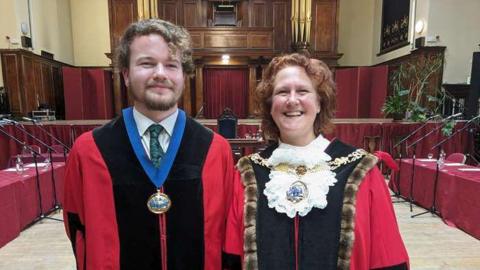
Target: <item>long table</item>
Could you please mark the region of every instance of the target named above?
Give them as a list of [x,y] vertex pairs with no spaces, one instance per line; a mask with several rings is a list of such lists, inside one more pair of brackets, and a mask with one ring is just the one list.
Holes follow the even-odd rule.
[[39,183],[42,209],[40,211],[40,201],[37,183],[35,168],[28,164],[22,174],[17,173],[13,167],[5,170],[0,171],[0,248],[18,236],[20,232],[39,217],[41,213],[45,214],[55,207],[55,197],[59,206],[63,202],[64,176],[64,163],[54,163],[54,168],[55,188],[52,181],[51,167],[39,167]]
[[[480,240],[480,197],[478,193],[480,190],[480,168],[457,163],[451,163],[447,162],[439,170],[438,175],[436,193],[435,208],[439,213],[444,222],[452,226],[458,227],[476,238]],[[389,187],[395,192],[400,191],[400,195],[407,199],[413,199],[413,202],[427,209],[432,209],[434,194],[434,187],[436,175],[436,159],[416,159],[414,168],[412,159],[403,159],[400,165],[400,178],[397,172],[389,183]],[[411,187],[413,171],[414,172],[413,183]]]

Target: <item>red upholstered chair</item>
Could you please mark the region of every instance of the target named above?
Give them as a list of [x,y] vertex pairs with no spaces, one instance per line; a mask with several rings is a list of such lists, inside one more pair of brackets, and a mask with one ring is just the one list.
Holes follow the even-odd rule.
[[464,164],[466,160],[466,156],[462,153],[451,153],[446,159],[446,161],[451,162],[460,163]]

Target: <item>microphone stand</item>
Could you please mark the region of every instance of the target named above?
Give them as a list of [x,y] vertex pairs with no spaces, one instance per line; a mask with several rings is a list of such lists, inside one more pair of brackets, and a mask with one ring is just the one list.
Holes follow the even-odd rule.
[[411,177],[411,178],[409,194],[410,212],[414,211],[412,205],[414,201],[413,195],[413,191],[415,175],[416,152],[416,145],[427,137],[433,133],[437,131],[445,125],[447,121],[444,121],[452,118],[450,117],[449,117],[445,119],[444,120],[441,125],[439,125],[423,136],[415,141],[411,144],[406,147],[407,149],[411,147],[413,147],[412,172]]
[[43,211],[42,200],[42,196],[40,188],[40,182],[38,166],[37,161],[38,156],[40,156],[40,153],[24,142],[18,139],[4,130],[2,125],[0,125],[0,132],[2,133],[9,138],[13,140],[23,148],[27,149],[28,150],[32,153],[35,167],[35,171],[36,187],[39,200],[39,204],[40,216],[35,219],[32,223],[32,224],[45,218],[58,221],[62,221],[62,220],[46,216],[44,212]]
[[[412,218],[418,216],[428,213],[437,214],[435,215],[442,216],[436,208],[436,196],[438,183],[439,173],[439,163],[437,162],[435,178],[434,177],[433,198],[432,206],[426,211],[412,216]],[[431,150],[433,150],[437,148],[439,148],[439,159],[442,152],[443,152],[442,145],[453,137],[467,128],[474,121],[479,118],[480,118],[480,115],[479,115],[469,120],[468,120],[462,128],[457,130],[450,135],[446,138],[442,140],[432,147],[431,146]]]
[[[55,181],[53,158],[52,154],[53,148],[52,148],[47,144],[41,140],[36,137],[25,129],[21,124],[15,121],[11,120],[6,120],[9,122],[13,123],[14,127],[20,130],[29,137],[31,138],[46,148],[47,148],[49,155],[51,170],[51,178],[53,191],[54,199],[54,209],[56,210],[60,209],[60,207],[58,203],[56,186]],[[40,157],[40,153],[37,152],[37,153]]]
[[66,158],[66,153],[70,151],[70,148],[65,144],[54,136],[40,123],[39,123],[33,119],[31,121],[35,126],[39,128],[45,133],[54,141],[63,147],[64,162],[65,161],[66,163],[67,156]]
[[[398,162],[399,160],[399,164],[398,177],[396,183],[394,181],[394,183],[397,188],[397,190],[394,195],[397,198],[401,198],[400,184],[402,157],[402,149],[401,145],[405,142],[415,134],[422,129],[427,125],[429,121],[440,116],[436,114],[436,115],[431,116],[424,121],[421,125],[412,132],[403,138],[393,146],[393,150],[394,149],[398,146],[400,146],[399,157]],[[401,201],[395,201],[392,203],[397,203]]]

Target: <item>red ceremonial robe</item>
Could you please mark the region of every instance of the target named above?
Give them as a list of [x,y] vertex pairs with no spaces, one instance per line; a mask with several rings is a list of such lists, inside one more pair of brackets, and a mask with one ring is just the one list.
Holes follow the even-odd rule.
[[[159,216],[148,211],[146,203],[149,197],[156,192],[156,187],[149,180],[134,153],[127,135],[123,118],[121,117],[102,127],[81,135],[75,142],[67,162],[65,177],[65,192],[64,213],[65,227],[72,244],[78,269],[98,270],[105,269],[162,269],[160,238]],[[223,138],[188,117],[179,151],[163,188],[172,201],[172,206],[166,214],[167,261],[168,269],[222,269],[222,248],[225,235],[225,222],[233,191],[233,161],[229,143]]]
[[[266,198],[263,192],[270,170],[247,157],[240,160],[237,166],[241,172],[237,172],[234,187],[234,197],[227,224],[227,237],[225,249],[227,253],[243,255],[243,269],[349,269],[353,270],[384,269],[397,270],[408,269],[408,255],[399,232],[389,192],[382,175],[376,166],[377,158],[363,152],[364,158],[345,164],[334,170],[338,182],[331,187],[327,196],[328,204],[325,209],[314,209],[304,217],[297,216],[293,219],[268,207]],[[336,140],[325,150],[332,158],[345,157],[356,150]],[[267,148],[260,156],[265,159],[269,157],[276,146]]]

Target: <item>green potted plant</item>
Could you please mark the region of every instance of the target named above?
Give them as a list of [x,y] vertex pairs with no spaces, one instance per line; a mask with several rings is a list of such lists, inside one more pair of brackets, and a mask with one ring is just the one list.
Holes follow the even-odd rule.
[[392,90],[392,95],[388,96],[383,106],[382,110],[386,115],[391,117],[395,120],[401,115],[407,119],[413,121],[422,121],[426,119],[428,114],[437,113],[441,107],[444,95],[438,86],[431,83],[433,76],[440,76],[443,63],[443,57],[439,54],[433,54],[417,59],[412,59],[401,64],[397,69],[392,72],[390,79],[390,83]]
[[408,103],[406,98],[407,94],[408,96],[409,90],[399,90],[401,91],[396,91],[391,95],[387,97],[382,107],[382,112],[386,115],[393,118],[395,120],[400,120],[404,119],[405,115],[406,110],[407,111],[408,107]]

